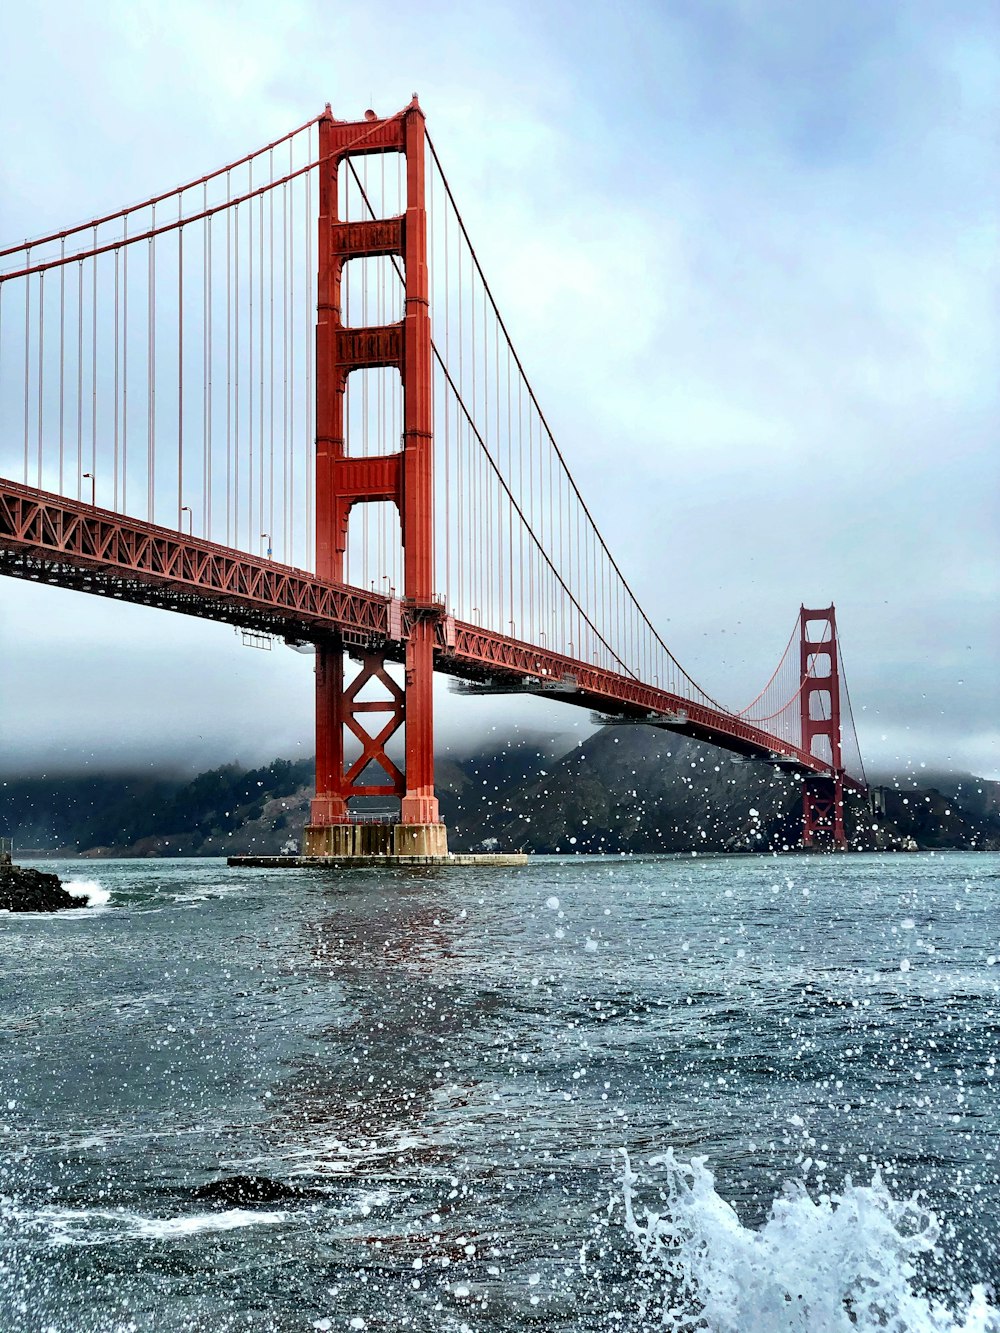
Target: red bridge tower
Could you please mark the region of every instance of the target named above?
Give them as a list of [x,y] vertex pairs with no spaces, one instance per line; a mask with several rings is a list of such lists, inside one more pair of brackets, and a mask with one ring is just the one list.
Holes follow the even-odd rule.
[[[842,759],[839,658],[835,606],[817,610],[800,607],[800,690],[801,748],[810,754],[816,755],[832,766],[830,774],[807,773],[803,780],[803,843],[807,848],[821,841],[843,851],[847,846],[843,814],[844,771]],[[810,626],[821,626],[818,632]]]
[[[433,598],[432,384],[425,197],[425,130],[423,113],[415,97],[403,112],[383,120],[368,112],[363,122],[338,122],[328,110],[319,123],[319,214],[316,358],[316,568],[319,577],[343,584],[349,520],[354,504],[392,500],[400,512],[408,634],[405,641],[405,686],[401,689],[385,671],[385,651],[368,652],[354,681],[345,690],[343,642],[318,646],[316,660],[316,792],[302,850],[308,855],[345,856],[364,854],[447,855],[447,840],[434,791],[432,682],[435,624],[442,610]],[[349,457],[345,437],[345,391],[352,370],[396,366],[402,380],[404,433],[401,450],[379,456]],[[345,157],[391,152],[405,155],[407,205],[402,216],[346,223],[338,219],[338,168]],[[350,259],[398,255],[405,266],[405,307],[400,323],[366,328],[344,326],[341,315],[343,267]],[[401,798],[400,821],[391,830],[354,823],[348,808],[349,797],[388,794]],[[387,740],[405,723],[405,775],[386,754]],[[362,743],[361,757],[345,769],[345,729]],[[374,679],[386,690],[384,699],[359,700],[362,688]],[[385,724],[372,735],[361,719],[371,713],[387,714]],[[364,783],[365,772],[373,762],[384,770],[385,783]],[[402,638],[402,607],[396,602],[389,613]]]

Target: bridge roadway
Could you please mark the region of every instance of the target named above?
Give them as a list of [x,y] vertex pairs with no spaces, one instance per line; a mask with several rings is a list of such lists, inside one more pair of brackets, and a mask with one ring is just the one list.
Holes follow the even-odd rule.
[[740,718],[618,673],[454,619],[439,602],[420,606],[353,587],[326,582],[306,571],[0,478],[0,574],[216,620],[297,643],[340,639],[348,652],[382,651],[390,660],[403,661],[409,628],[417,617],[433,616],[436,627],[435,670],[493,691],[531,692],[626,718],[654,720],[676,732],[751,758],[775,761],[798,772],[831,773],[824,761]]

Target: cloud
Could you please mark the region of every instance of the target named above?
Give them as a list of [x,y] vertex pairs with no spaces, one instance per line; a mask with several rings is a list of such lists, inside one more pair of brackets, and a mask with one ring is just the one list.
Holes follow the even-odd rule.
[[[1000,43],[996,13],[987,3],[807,6],[739,0],[636,5],[619,14],[599,5],[425,6],[420,15],[385,17],[357,3],[299,4],[86,5],[71,12],[7,7],[3,43],[16,52],[0,95],[0,233],[17,236],[81,218],[227,161],[332,103],[338,115],[396,109],[416,88],[474,241],[545,411],[611,547],[673,651],[709,691],[739,706],[766,680],[800,602],[837,602],[866,756],[891,760],[909,737],[935,763],[953,754],[1000,773],[996,750],[997,390],[995,147]],[[165,755],[173,742],[161,725],[143,729],[140,711],[99,704],[111,656],[121,663],[116,705],[132,674],[195,726],[198,710],[171,693],[184,662],[198,661],[211,728],[204,753],[223,756],[248,743],[248,716],[275,753],[310,739],[309,675],[289,653],[249,667],[250,653],[217,647],[229,631],[117,607],[113,629],[84,597],[62,593],[57,617],[80,648],[76,671],[88,709],[53,707],[54,680],[33,670],[65,648],[42,606],[54,594],[6,583],[2,685],[24,713],[19,752],[73,743],[101,754],[118,734]],[[478,707],[441,699],[446,728]]]

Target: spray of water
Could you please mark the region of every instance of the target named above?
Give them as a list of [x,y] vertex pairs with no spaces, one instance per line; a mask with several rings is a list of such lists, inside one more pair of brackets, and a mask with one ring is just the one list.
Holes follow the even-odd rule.
[[108,904],[111,896],[110,892],[94,880],[70,880],[64,886],[72,896],[87,900],[80,905],[92,907]]
[[812,1198],[802,1183],[788,1183],[759,1231],[742,1225],[734,1208],[719,1195],[703,1157],[681,1162],[671,1150],[648,1161],[661,1174],[662,1210],[656,1213],[636,1200],[637,1177],[626,1153],[623,1186],[626,1231],[637,1248],[647,1296],[643,1316],[653,1315],[674,1333],[875,1333],[1000,1333],[1000,1311],[990,1304],[984,1287],[976,1287],[960,1311],[918,1292],[917,1259],[935,1248],[939,1233],[936,1217],[914,1200],[894,1200],[878,1174],[865,1187],[847,1182],[841,1192]]

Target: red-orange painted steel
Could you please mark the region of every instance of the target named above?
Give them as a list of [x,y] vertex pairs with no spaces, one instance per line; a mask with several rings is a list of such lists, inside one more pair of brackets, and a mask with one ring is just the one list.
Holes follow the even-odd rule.
[[[420,608],[184,534],[0,478],[0,573],[234,624],[318,645],[318,669],[340,669],[344,647],[360,658],[371,652],[385,659],[403,661],[416,624],[427,622],[428,613]],[[431,613],[433,669],[461,679],[519,682],[575,705],[631,714],[673,717],[676,731],[752,758],[792,760],[805,772],[833,777],[832,764],[731,714],[693,702],[642,682],[448,617]],[[318,697],[343,700],[343,684],[335,679]],[[860,788],[860,784],[843,774],[843,785]],[[328,725],[317,738],[340,733]]]
[[[405,777],[388,756],[385,748],[390,738],[404,722],[404,692],[385,670],[385,654],[376,652],[364,655],[361,668],[344,695],[347,725],[361,746],[361,753],[344,774],[345,796],[389,795],[402,797],[405,791]],[[388,714],[385,724],[373,733],[358,719],[367,714]],[[381,783],[365,783],[362,779],[371,763],[381,768],[388,781]],[[380,698],[360,700],[358,696],[367,684],[376,680],[384,691]]]
[[[316,475],[315,492],[317,573],[322,578],[343,583],[347,512],[337,498],[336,469],[344,454],[343,384],[336,372],[342,261],[333,243],[337,218],[337,169],[332,118],[328,110],[317,125],[320,157],[317,259],[316,390]],[[348,820],[344,783],[344,669],[342,645],[335,639],[317,645],[315,684],[315,721],[316,751],[315,794],[311,808],[311,823],[332,824]]]
[[322,580],[305,571],[186,534],[0,478],[0,573],[43,583],[86,590],[125,601],[157,606],[304,641],[340,636],[350,648],[384,640],[388,630],[388,602],[380,595]]
[[[392,734],[405,715],[405,778],[401,790],[401,821],[422,824],[439,822],[438,806],[434,791],[432,686],[437,608],[432,605],[433,559],[431,348],[427,262],[424,117],[415,98],[403,112],[384,120],[337,122],[327,110],[319,125],[320,157],[316,388],[317,455],[316,498],[317,573],[342,584],[351,510],[358,503],[390,500],[400,512],[404,562],[404,594],[408,607],[427,609],[412,618],[405,644],[405,691]],[[343,673],[331,660],[340,651],[336,644],[321,646],[317,668],[317,782],[312,824],[346,822],[349,796],[358,794],[353,770],[344,768],[344,728],[360,734],[350,706],[351,689],[345,693]],[[344,418],[346,380],[353,370],[391,365],[400,371],[403,389],[404,434],[402,451],[364,459],[347,457]],[[357,222],[339,221],[337,187],[339,162],[355,153],[402,152],[406,163],[406,211],[402,217]],[[401,323],[373,328],[347,328],[341,321],[343,267],[348,260],[375,255],[399,255],[404,264],[405,306]],[[380,744],[365,745],[365,755],[391,773],[397,772]]]
[[[803,844],[808,847],[819,841],[829,841],[839,850],[847,847],[843,813],[844,776],[842,758],[839,659],[835,606],[820,609],[800,608],[800,702],[801,744],[806,753],[824,759],[827,764],[827,776],[808,774],[803,778]],[[811,627],[819,625],[818,637]]]
[[404,551],[404,588],[407,601],[416,610],[406,647],[406,792],[400,808],[403,823],[427,824],[439,822],[438,803],[434,792],[433,695],[435,621],[438,610],[432,602],[434,559],[433,528],[433,425],[431,336],[427,258],[427,222],[425,204],[425,119],[415,99],[403,117],[407,191],[404,237],[405,289],[403,382],[404,399],[404,471],[401,514]]

